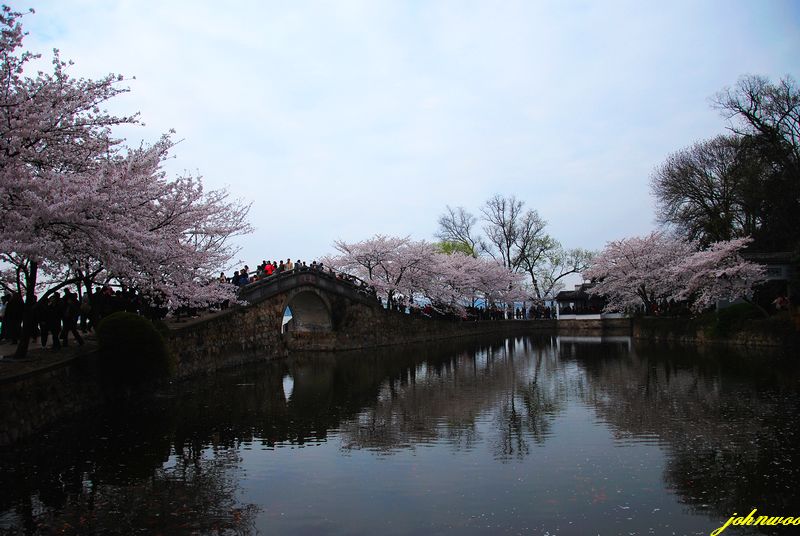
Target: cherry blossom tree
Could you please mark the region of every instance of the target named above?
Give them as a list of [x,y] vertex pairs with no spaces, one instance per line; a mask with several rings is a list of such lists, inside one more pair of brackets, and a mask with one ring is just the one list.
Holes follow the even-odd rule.
[[451,254],[440,253],[436,255],[432,273],[430,274],[429,281],[425,289],[426,297],[433,303],[440,304],[445,308],[459,313],[463,312],[466,306],[473,306],[485,296],[485,284],[481,279],[482,273],[487,264],[485,260],[461,253],[456,252]]
[[499,298],[499,294],[510,285],[509,271],[496,261],[483,258],[478,258],[459,252],[449,254],[438,252],[431,259],[429,271],[424,274],[424,278],[417,286],[418,291],[433,307],[441,312],[463,314],[467,306],[473,306],[480,300]]
[[671,275],[670,270],[679,264],[696,250],[693,244],[670,236],[661,231],[655,231],[644,237],[633,237],[611,242],[594,258],[590,267],[583,273],[583,277],[597,282],[592,292],[603,296],[608,300],[606,311],[628,311],[643,307],[646,312],[653,312],[659,303],[667,300],[682,289]]
[[[133,156],[141,160],[141,165],[126,166],[116,177],[117,186],[134,193],[123,197],[119,223],[123,234],[120,241],[109,246],[114,255],[106,256],[115,264],[107,269],[118,279],[132,281],[140,288],[149,290],[167,300],[172,306],[205,304],[232,298],[233,287],[209,283],[223,266],[227,264],[237,251],[228,240],[232,237],[252,231],[246,220],[249,206],[229,199],[229,194],[224,190],[204,191],[201,179],[186,175],[169,180],[160,167],[174,143],[166,136],[153,147],[136,151]],[[128,249],[125,253],[116,251],[116,245],[124,244]]]
[[673,295],[673,299],[689,301],[693,310],[699,312],[721,300],[732,301],[738,299],[751,300],[756,285],[764,281],[765,271],[763,266],[744,260],[739,252],[753,240],[749,238],[740,238],[711,244],[709,248],[693,253],[676,266],[671,269],[670,273],[680,284],[679,290]]
[[392,300],[398,294],[412,296],[416,286],[424,279],[423,274],[429,272],[429,265],[436,250],[433,244],[423,241],[414,241],[407,237],[391,237],[378,234],[369,239],[353,243],[349,243],[339,240],[333,244],[339,255],[327,258],[325,263],[338,270],[346,272],[370,283],[378,293],[385,296],[387,300]]
[[36,292],[47,294],[72,283],[89,286],[100,277],[151,292],[172,306],[231,298],[232,288],[209,282],[235,253],[228,238],[252,230],[245,220],[249,207],[229,198],[225,190],[205,192],[199,178],[188,176],[169,179],[161,168],[173,145],[169,133],[151,146],[128,149],[112,136],[112,127],[137,123],[138,115],[115,117],[100,108],[127,88],[118,87],[125,79],[112,74],[98,80],[76,79],[68,74],[70,63],[61,60],[56,50],[52,62],[52,73],[39,72],[33,77],[25,75],[25,67],[38,56],[22,50],[23,32],[19,20],[21,15],[4,6],[0,15],[0,212],[0,260],[4,261],[5,286],[13,286],[25,296],[25,314],[18,356],[24,355],[31,330]]
[[612,242],[595,258],[591,267],[583,274],[584,278],[597,281],[591,292],[605,297],[608,301],[606,311],[630,311],[643,306],[646,312],[654,312],[661,305],[670,300],[688,303],[693,311],[700,312],[720,300],[750,299],[757,283],[763,282],[764,268],[741,257],[740,250],[752,241],[746,238],[717,242],[702,250],[697,250],[696,242],[690,242],[656,231],[645,237],[634,237]]
[[475,304],[479,299],[488,302],[505,302],[523,299],[522,282],[523,276],[512,272],[498,261],[457,252],[450,254],[443,253],[432,244],[424,241],[414,241],[407,237],[391,237],[376,235],[369,239],[353,243],[337,241],[334,247],[340,254],[324,259],[325,264],[354,275],[370,283],[378,292],[389,300],[400,295],[431,304],[437,310],[444,313],[463,313],[466,307]]

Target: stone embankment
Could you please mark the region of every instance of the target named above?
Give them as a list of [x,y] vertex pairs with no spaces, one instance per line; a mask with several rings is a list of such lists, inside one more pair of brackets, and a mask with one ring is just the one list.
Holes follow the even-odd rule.
[[[47,349],[32,349],[26,359],[17,361],[6,359],[0,360],[0,446],[9,445],[40,430],[65,416],[75,414],[101,403],[103,399],[100,386],[90,360],[83,359],[93,353],[94,343],[89,343],[83,348],[64,348],[58,352]],[[7,343],[0,348],[6,355],[14,349]]]
[[797,348],[800,344],[800,332],[790,326],[771,321],[762,322],[754,321],[729,332],[719,333],[708,326],[700,325],[690,318],[652,318],[646,317],[634,319],[632,323],[632,335],[635,339],[656,342],[662,342],[699,345],[729,345],[754,348],[772,347],[781,348]]
[[[292,352],[360,349],[401,344],[409,344],[456,338],[537,334],[630,334],[630,323],[626,320],[605,321],[573,321],[558,323],[554,320],[528,320],[461,322],[416,317],[374,308],[362,308],[347,319],[350,324],[345,333],[282,333],[277,329],[265,329],[265,318],[272,318],[261,308],[240,308],[199,319],[171,325],[169,345],[178,358],[178,377],[185,378],[243,364],[282,358]],[[50,350],[33,349],[27,359],[20,361],[0,360],[0,446],[12,444],[43,429],[62,418],[73,415],[103,403],[108,397],[98,379],[96,367],[96,346],[90,336],[85,347],[65,349],[57,353]],[[5,353],[10,353],[13,348],[4,344]]]
[[284,357],[293,352],[312,351],[346,351],[402,344],[412,344],[447,339],[496,335],[549,334],[612,335],[631,335],[631,319],[573,320],[560,322],[553,319],[529,320],[488,320],[471,322],[436,320],[422,316],[414,316],[374,307],[355,307],[350,305],[334,330],[327,332],[314,331],[281,333],[277,326],[272,329],[264,329],[275,321],[277,311],[270,311],[272,304],[266,303],[259,307],[242,308],[176,327],[171,333],[170,346],[178,359],[178,376],[186,377],[237,365]]

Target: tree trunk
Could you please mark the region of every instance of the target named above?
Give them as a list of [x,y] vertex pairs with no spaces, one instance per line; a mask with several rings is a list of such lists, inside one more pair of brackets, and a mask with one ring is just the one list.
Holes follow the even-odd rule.
[[542,299],[542,295],[536,278],[533,269],[532,269],[528,271],[528,273],[531,278],[532,283],[536,294],[536,299],[537,297],[540,301]]
[[86,295],[87,295],[91,298],[93,293],[92,290],[92,280],[88,277],[83,279],[83,283],[86,289]]
[[25,298],[22,328],[20,338],[15,354],[15,358],[23,358],[26,356],[31,336],[34,332],[35,290],[38,268],[38,263],[32,261],[26,274],[26,294]]

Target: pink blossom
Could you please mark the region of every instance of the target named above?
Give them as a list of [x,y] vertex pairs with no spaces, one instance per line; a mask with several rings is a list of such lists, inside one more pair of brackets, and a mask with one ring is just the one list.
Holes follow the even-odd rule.
[[499,303],[524,299],[525,294],[522,289],[523,275],[513,273],[493,259],[477,258],[457,252],[449,255],[441,252],[432,243],[412,240],[408,237],[391,237],[376,235],[369,239],[354,243],[336,241],[335,246],[340,255],[325,258],[325,264],[359,277],[374,286],[379,293],[389,299],[399,295],[412,298],[419,303],[425,302],[442,311],[462,313],[466,307],[478,302]]
[[701,311],[721,300],[732,301],[741,298],[746,300],[752,298],[754,286],[764,281],[765,270],[763,266],[744,260],[738,252],[753,240],[749,238],[741,238],[713,243],[705,250],[697,251],[672,268],[670,274],[680,283],[680,287],[673,297],[678,300],[687,300],[691,302],[693,311]]
[[603,251],[595,257],[590,268],[583,273],[584,278],[597,282],[592,292],[603,296],[608,300],[606,311],[629,311],[644,306],[646,312],[652,312],[660,305],[670,300],[687,301],[694,311],[700,311],[720,300],[747,299],[752,296],[754,286],[763,280],[763,267],[743,260],[738,253],[751,239],[745,238],[711,244],[707,250],[698,251],[696,243],[669,236],[665,233],[657,231],[643,237],[634,237],[608,243]]
[[88,285],[95,280],[110,280],[158,295],[171,306],[208,303],[232,297],[234,288],[212,282],[236,252],[228,239],[252,230],[245,220],[249,207],[231,199],[226,191],[205,191],[199,177],[183,176],[169,179],[161,167],[174,144],[169,133],[152,145],[129,149],[111,134],[114,127],[138,123],[138,115],[115,116],[102,109],[109,100],[129,90],[119,85],[125,79],[113,73],[97,80],[71,78],[68,64],[54,53],[51,72],[25,76],[25,66],[36,56],[21,50],[23,36],[18,15],[5,7],[0,15],[0,78],[0,228],[0,259],[9,267],[3,273],[21,276],[4,284],[18,286],[31,304],[34,291],[45,292],[70,282]]

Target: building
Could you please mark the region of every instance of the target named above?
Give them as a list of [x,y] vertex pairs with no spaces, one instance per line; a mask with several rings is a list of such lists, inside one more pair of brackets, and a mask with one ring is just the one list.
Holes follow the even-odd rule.
[[625,315],[614,313],[603,313],[602,311],[606,304],[606,300],[597,295],[590,294],[588,290],[594,286],[594,283],[583,283],[575,286],[574,290],[565,290],[558,293],[555,298],[556,308],[556,318],[561,320],[580,319],[622,318]]

